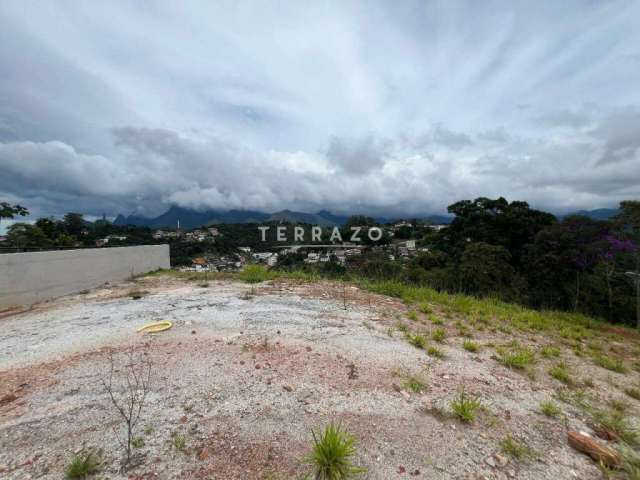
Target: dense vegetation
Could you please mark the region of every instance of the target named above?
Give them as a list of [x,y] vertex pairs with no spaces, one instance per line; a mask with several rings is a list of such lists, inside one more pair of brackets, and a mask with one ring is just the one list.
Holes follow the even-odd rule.
[[373,252],[350,261],[346,269],[330,262],[319,266],[291,266],[291,260],[280,265],[284,269],[302,268],[333,277],[348,275],[378,280],[398,280],[412,285],[427,286],[439,291],[494,297],[539,309],[549,309],[578,312],[607,319],[614,322],[636,323],[638,314],[638,283],[640,231],[640,201],[621,202],[620,215],[608,221],[596,220],[581,216],[572,216],[559,220],[551,214],[532,209],[524,202],[507,202],[504,198],[495,199],[479,198],[455,203],[447,209],[456,216],[450,226],[439,231],[417,231],[418,245],[429,250],[404,263],[392,262],[386,254]]

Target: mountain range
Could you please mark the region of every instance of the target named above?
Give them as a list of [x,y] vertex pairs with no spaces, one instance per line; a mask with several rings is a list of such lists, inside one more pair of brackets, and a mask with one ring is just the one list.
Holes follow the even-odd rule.
[[[118,215],[114,221],[114,225],[127,225],[146,226],[152,228],[175,228],[180,221],[180,228],[191,229],[203,226],[219,224],[278,222],[304,223],[326,227],[345,224],[349,216],[336,215],[326,210],[322,210],[315,213],[296,212],[289,210],[284,210],[270,214],[262,212],[249,210],[214,210],[198,211],[172,205],[165,213],[153,218],[132,215],[126,216]],[[425,218],[436,224],[448,224],[453,217],[441,215],[435,215]],[[374,219],[380,223],[390,223],[391,219],[379,217]]]
[[[208,225],[223,224],[280,222],[303,223],[327,227],[345,224],[349,216],[336,215],[326,210],[321,210],[316,213],[309,213],[287,210],[271,213],[249,210],[211,210],[201,211],[175,206],[171,206],[165,213],[153,218],[132,215],[126,216],[118,215],[114,221],[115,225],[127,225],[146,226],[152,228],[176,228],[179,220],[181,228],[190,229]],[[582,210],[564,215],[557,215],[559,219],[572,215],[580,215],[599,220],[606,220],[618,213],[618,209],[601,208],[592,210]],[[432,215],[423,218],[434,224],[449,224],[454,217],[443,215]],[[394,219],[379,217],[374,219],[380,223],[391,223]],[[408,216],[404,218],[415,218],[415,216]]]

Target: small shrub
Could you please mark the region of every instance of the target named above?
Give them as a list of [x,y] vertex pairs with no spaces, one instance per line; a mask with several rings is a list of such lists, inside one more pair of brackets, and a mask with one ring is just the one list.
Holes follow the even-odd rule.
[[435,341],[439,342],[443,342],[446,337],[446,331],[442,328],[438,328],[433,331],[431,335],[431,338]]
[[549,417],[557,417],[561,412],[558,406],[551,400],[547,400],[540,403],[540,409],[543,414]]
[[509,455],[514,458],[519,460],[525,458],[533,456],[533,451],[529,446],[522,442],[515,439],[510,435],[509,435],[500,442],[500,446],[503,453]]
[[445,356],[441,349],[436,346],[429,346],[427,349],[427,354],[432,357],[441,359]]
[[423,349],[425,348],[427,344],[427,340],[425,336],[421,334],[417,333],[413,334],[407,334],[407,341],[416,348]]
[[545,346],[540,349],[540,353],[544,358],[559,357],[561,352],[561,351],[558,347],[552,346]]
[[466,394],[463,388],[459,393],[458,397],[451,402],[451,407],[455,415],[462,421],[466,423],[471,423],[475,418],[476,412],[481,406],[481,401],[477,398],[466,395]]
[[618,373],[626,373],[627,369],[622,360],[614,357],[610,357],[602,355],[599,355],[594,358],[595,363],[601,367]]
[[347,480],[355,477],[365,470],[353,465],[352,460],[356,453],[356,442],[355,438],[344,431],[340,427],[332,423],[325,428],[324,432],[316,434],[312,429],[313,444],[311,453],[306,457],[305,462],[311,466],[313,471],[312,477],[317,480]]
[[91,452],[84,455],[75,455],[65,469],[65,479],[71,480],[72,479],[82,479],[93,473],[97,472],[99,467],[99,461]]
[[442,325],[444,324],[443,320],[438,317],[434,314],[432,314],[428,316],[430,320],[434,325]]
[[464,340],[463,343],[463,348],[468,351],[471,352],[476,352],[480,349],[479,348],[478,344],[471,340]]
[[419,320],[418,319],[417,312],[413,310],[412,310],[408,312],[407,311],[407,316],[410,320],[415,321]]
[[571,374],[568,369],[567,365],[563,362],[560,362],[557,364],[548,371],[549,375],[566,385],[571,386],[575,385],[575,382]]

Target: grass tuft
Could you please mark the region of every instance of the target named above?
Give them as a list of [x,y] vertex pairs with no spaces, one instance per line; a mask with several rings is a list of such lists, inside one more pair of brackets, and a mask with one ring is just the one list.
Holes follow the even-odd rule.
[[544,358],[559,357],[561,352],[561,351],[558,347],[552,346],[545,346],[540,349],[540,353]]
[[602,355],[598,355],[594,357],[595,363],[601,367],[618,373],[626,373],[627,369],[622,360],[617,358]]
[[523,442],[513,438],[510,434],[500,442],[500,446],[503,453],[509,455],[515,459],[519,460],[533,456],[533,451],[528,445]]
[[437,328],[432,332],[431,337],[433,340],[441,343],[445,341],[446,335],[446,331],[442,328]]
[[463,348],[468,351],[471,352],[476,352],[479,350],[479,346],[476,342],[467,339],[463,341]]
[[548,417],[554,418],[558,416],[561,412],[560,408],[551,400],[547,400],[541,402],[539,406],[542,413]]
[[481,406],[480,400],[476,397],[468,396],[462,388],[459,394],[451,403],[451,407],[454,414],[462,421],[466,423],[472,422],[475,418],[476,412]]
[[414,393],[420,393],[425,390],[425,386],[424,382],[419,378],[414,376],[410,376],[406,378],[403,384],[403,388],[410,391]]
[[441,359],[445,357],[444,353],[441,349],[436,346],[429,346],[427,349],[427,354],[435,358]]
[[413,334],[409,333],[406,336],[408,342],[415,347],[421,349],[425,349],[425,348],[427,344],[427,339],[423,334],[417,333]]
[[575,381],[567,366],[565,362],[560,362],[548,370],[549,375],[568,386],[575,386]]
[[628,396],[637,400],[640,400],[640,388],[637,388],[631,387],[624,390],[625,392]]
[[91,452],[84,455],[75,455],[65,469],[65,479],[71,480],[72,479],[84,479],[89,475],[98,471],[99,467],[99,461]]
[[313,442],[312,452],[305,459],[307,464],[311,465],[313,471],[312,475],[315,480],[347,480],[355,477],[366,470],[353,465],[352,460],[356,453],[356,441],[354,437],[342,430],[340,426],[330,423],[322,433],[317,433],[312,430]]
[[498,357],[498,361],[509,368],[522,370],[527,368],[535,362],[535,356],[533,351],[528,348],[515,345],[510,348],[497,348]]

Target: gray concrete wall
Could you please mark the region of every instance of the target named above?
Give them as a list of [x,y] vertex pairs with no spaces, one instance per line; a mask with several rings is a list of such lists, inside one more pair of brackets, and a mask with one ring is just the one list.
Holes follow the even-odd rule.
[[86,249],[22,253],[0,254],[0,309],[20,305],[28,305],[56,297],[96,287],[106,282],[122,280],[134,275],[151,271],[161,268],[169,268],[169,245],[146,245],[144,246]]

